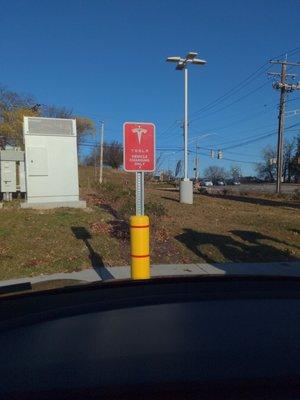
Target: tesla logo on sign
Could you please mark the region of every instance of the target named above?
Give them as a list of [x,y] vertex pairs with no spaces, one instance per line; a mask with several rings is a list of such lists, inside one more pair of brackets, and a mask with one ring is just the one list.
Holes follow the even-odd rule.
[[126,122],[123,126],[123,150],[123,162],[125,171],[137,172],[141,171],[148,172],[153,172],[155,169],[155,127],[153,123],[133,122]]

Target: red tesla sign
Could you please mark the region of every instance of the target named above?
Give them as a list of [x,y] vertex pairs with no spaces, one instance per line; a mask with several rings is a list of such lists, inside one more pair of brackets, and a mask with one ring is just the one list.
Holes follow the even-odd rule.
[[151,172],[155,170],[155,127],[153,123],[126,122],[123,126],[123,162],[125,171],[138,172],[138,171]]

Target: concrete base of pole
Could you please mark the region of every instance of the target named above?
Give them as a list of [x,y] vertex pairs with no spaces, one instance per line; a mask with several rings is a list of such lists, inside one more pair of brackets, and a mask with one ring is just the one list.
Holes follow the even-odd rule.
[[189,204],[193,204],[193,182],[189,180],[183,180],[181,181],[180,182],[180,203]]
[[86,208],[86,201],[78,200],[80,201],[63,201],[49,202],[41,203],[43,202],[35,203],[31,203],[25,202],[21,203],[21,208],[38,209],[44,209],[65,208],[82,208],[82,209]]

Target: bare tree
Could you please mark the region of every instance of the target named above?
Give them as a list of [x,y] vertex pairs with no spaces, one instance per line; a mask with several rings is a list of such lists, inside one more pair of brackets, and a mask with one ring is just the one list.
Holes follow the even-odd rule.
[[204,172],[204,176],[209,179],[215,184],[218,181],[222,180],[222,181],[226,179],[228,175],[225,169],[221,167],[217,166],[211,166],[207,168],[206,168]]
[[257,174],[260,179],[273,182],[275,180],[276,174],[276,163],[275,165],[274,161],[276,158],[276,150],[269,146],[262,150],[262,152],[263,162],[258,164],[256,167]]
[[283,160],[283,172],[284,182],[291,182],[292,165],[293,157],[296,147],[296,141],[294,138],[293,140],[285,142]]
[[9,90],[5,87],[0,85],[0,130],[1,144],[6,143],[22,145],[23,141],[23,120],[24,116],[37,116],[59,118],[76,118],[77,124],[77,133],[78,143],[81,143],[85,137],[92,134],[94,130],[94,122],[88,118],[79,116],[75,116],[71,110],[64,107],[58,107],[54,105],[49,105],[51,106],[37,104],[37,103],[33,96],[21,94]]
[[18,108],[32,108],[36,103],[36,101],[32,95],[26,94],[21,94],[10,90],[6,87],[2,85],[0,85],[0,119],[1,117],[1,111],[6,110],[10,110]]
[[122,144],[117,141],[113,141],[109,144],[105,143],[104,146],[103,158],[104,164],[106,164],[114,168],[118,169],[123,163],[123,151]]
[[24,115],[31,116],[35,116],[38,112],[36,108],[34,107],[35,101],[32,96],[20,94],[9,90],[5,86],[0,86],[0,127],[1,147],[4,148],[6,144],[17,145],[22,146],[23,142],[23,119]]
[[[274,181],[276,178],[276,174],[277,168],[276,161],[277,153],[276,149],[268,145],[262,152],[263,162],[257,165],[256,169],[259,177],[264,180],[270,181]],[[292,177],[293,165],[293,161],[297,147],[297,140],[294,138],[293,140],[285,142],[284,150],[283,155],[283,176],[284,182],[290,182]]]
[[[113,141],[110,143],[105,142],[103,145],[104,150],[103,153],[103,162],[107,165],[117,169],[123,164],[123,151],[122,144],[117,141]],[[99,162],[99,157],[100,151],[99,146],[93,148],[92,152],[85,157],[84,162],[85,165],[94,165],[95,161],[98,166]]]
[[72,110],[65,107],[60,107],[53,105],[44,105],[42,109],[41,116],[51,118],[64,118],[68,119],[69,118],[73,118],[73,112]]
[[230,168],[229,173],[230,178],[235,181],[238,182],[242,176],[242,171],[240,166],[236,165],[232,165]]
[[295,138],[295,150],[294,155],[291,161],[290,167],[290,171],[291,175],[293,178],[294,182],[299,183],[300,183],[300,136],[299,134],[297,138]]
[[166,170],[164,171],[163,171],[161,175],[161,179],[165,182],[166,181],[170,181],[174,179],[174,176],[172,171],[170,170]]

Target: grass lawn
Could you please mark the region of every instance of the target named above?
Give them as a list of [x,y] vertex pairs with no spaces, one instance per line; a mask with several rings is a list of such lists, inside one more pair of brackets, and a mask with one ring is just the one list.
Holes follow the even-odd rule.
[[[296,260],[300,260],[300,202],[260,197],[222,195],[218,196],[196,194],[194,200],[194,205],[183,205],[178,202],[178,193],[167,185],[146,183],[147,210],[151,220],[151,263],[227,262],[254,262]],[[87,210],[63,209],[44,211],[25,210],[17,208],[17,204],[7,205],[0,211],[0,279],[64,272],[105,265],[115,266],[129,264],[129,251],[128,218],[134,211],[134,175],[105,170],[105,183],[101,188],[93,183],[93,168],[80,168],[81,197],[87,199],[89,207]]]

